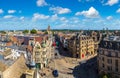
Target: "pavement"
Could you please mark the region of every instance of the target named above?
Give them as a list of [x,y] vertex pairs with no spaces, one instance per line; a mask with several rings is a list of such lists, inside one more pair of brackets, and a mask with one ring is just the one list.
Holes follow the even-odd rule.
[[[59,71],[59,77],[58,78],[98,78],[96,74],[96,71],[94,69],[95,67],[86,68],[85,64],[81,65],[80,66],[80,61],[82,61],[85,59],[82,60],[74,58],[66,57],[62,56],[58,53],[57,54],[57,56],[54,56],[58,58],[53,59],[49,65],[48,67],[50,67],[45,69],[44,70],[44,71],[46,74],[47,75],[42,78],[54,78],[52,74],[52,71],[56,69]],[[95,60],[96,62],[96,59],[93,59],[89,60],[88,60],[86,64],[90,64],[94,62]],[[92,58],[93,57],[95,56],[90,56],[92,57],[88,57],[88,59]],[[56,51],[58,52],[60,51]],[[92,71],[94,72],[91,72]],[[89,74],[89,77],[88,76]]]
[[[46,76],[40,78],[54,78],[56,77],[53,77],[52,72],[54,70],[58,70],[59,74],[59,77],[56,78],[99,78],[98,77],[95,67],[96,69],[96,64],[97,66],[96,61],[97,59],[93,57],[96,57],[97,54],[93,55],[94,56],[86,57],[87,58],[80,60],[82,59],[71,58],[68,51],[66,51],[60,46],[59,45],[58,49],[54,48],[53,52],[58,54],[54,56],[56,57],[49,63],[48,68],[45,68],[43,72],[47,73],[46,74]],[[86,63],[85,63],[82,61],[86,61]],[[81,62],[83,62],[83,63],[82,65]]]
[[[76,78],[98,78],[98,74],[96,68],[97,66],[96,59],[93,58],[93,61],[89,61],[88,59],[87,63],[84,63],[80,65],[75,66],[73,72],[73,76]],[[90,60],[91,60],[91,59],[90,58]],[[94,61],[96,62],[93,62]]]
[[74,64],[74,65],[67,62],[66,59],[67,61],[66,57],[62,56],[59,54],[59,50],[54,48],[55,50],[54,49],[55,53],[56,53],[58,54],[54,57],[56,58],[52,60],[50,64],[49,62],[48,68],[46,68],[42,71],[46,73],[46,76],[42,77],[45,78],[54,78],[52,74],[52,71],[56,69],[57,69],[59,73],[59,77],[57,78],[74,78],[72,74],[72,70],[68,68],[73,68],[77,65]]
[[[59,73],[59,77],[57,78],[74,78],[72,74],[68,74],[68,73],[72,73],[72,71],[68,68],[70,67],[71,68],[75,67],[74,66],[68,63],[65,63],[67,62],[63,59],[58,59],[54,60],[54,62],[50,64],[49,65],[51,70],[50,71],[52,72],[53,70],[57,69]],[[46,77],[49,78],[54,78],[52,74],[52,73],[51,73]]]

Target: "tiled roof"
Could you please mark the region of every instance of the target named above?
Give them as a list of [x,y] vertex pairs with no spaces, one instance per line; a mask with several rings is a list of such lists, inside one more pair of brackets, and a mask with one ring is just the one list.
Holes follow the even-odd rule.
[[104,41],[102,40],[99,45],[101,49],[102,48],[109,49],[116,50],[120,51],[120,42],[112,41]]
[[13,36],[12,39],[12,41],[17,42],[17,37]]
[[35,37],[35,41],[41,43],[43,39],[43,37]]
[[24,45],[29,45],[29,37],[24,37]]
[[28,52],[32,52],[32,46],[28,45],[27,48]]

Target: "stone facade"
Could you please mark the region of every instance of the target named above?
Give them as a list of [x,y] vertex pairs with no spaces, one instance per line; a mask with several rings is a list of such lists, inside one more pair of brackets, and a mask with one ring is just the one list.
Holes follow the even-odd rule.
[[51,52],[52,46],[51,48],[52,43],[48,40],[46,41],[41,44],[38,42],[36,42],[34,47],[33,50],[33,62],[34,60],[36,64],[39,69],[41,69],[45,67],[46,67],[49,62],[51,58]]
[[111,39],[109,40],[110,39],[105,40],[105,39],[100,42],[100,46],[98,56],[98,62],[99,74],[102,74],[100,75],[105,74],[111,74],[109,75],[113,78],[120,78],[120,40],[119,42],[120,36],[119,39],[115,40],[113,39],[112,41]]
[[71,37],[68,41],[68,48],[71,53],[72,53],[73,57],[76,57],[81,59],[86,58],[92,55],[94,55],[98,53],[98,48],[99,46],[98,45],[100,42],[102,35],[98,32],[93,31],[91,32],[87,32],[83,31],[85,32],[82,31],[78,33],[77,33]]
[[79,35],[72,37],[69,41],[69,49],[72,53],[73,57],[76,57],[82,59],[88,57],[90,55],[94,55],[95,54],[94,51],[94,42],[92,38],[92,37],[84,35]]

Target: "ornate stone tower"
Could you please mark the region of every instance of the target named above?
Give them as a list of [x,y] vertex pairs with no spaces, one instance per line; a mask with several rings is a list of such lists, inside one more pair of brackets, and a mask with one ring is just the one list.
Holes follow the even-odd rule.
[[51,34],[50,27],[50,26],[49,24],[47,30],[48,34]]

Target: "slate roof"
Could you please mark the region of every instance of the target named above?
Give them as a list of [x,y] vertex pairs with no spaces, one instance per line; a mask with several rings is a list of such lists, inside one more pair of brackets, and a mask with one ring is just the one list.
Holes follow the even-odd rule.
[[99,45],[100,49],[101,48],[109,49],[116,50],[120,51],[120,42],[114,41],[108,41],[102,40]]

